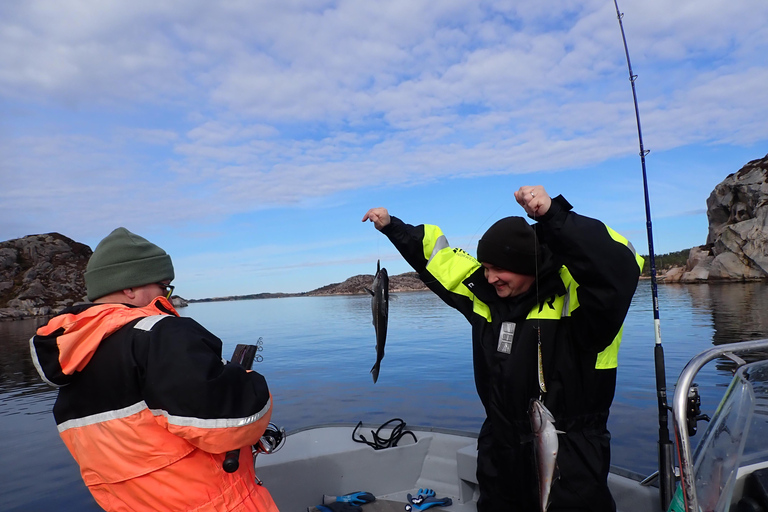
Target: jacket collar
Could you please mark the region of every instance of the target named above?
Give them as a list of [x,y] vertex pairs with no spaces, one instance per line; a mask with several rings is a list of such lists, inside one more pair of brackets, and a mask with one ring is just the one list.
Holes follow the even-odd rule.
[[87,365],[102,341],[127,324],[139,318],[156,315],[179,315],[170,302],[165,297],[157,297],[148,306],[140,307],[114,303],[102,304],[83,304],[71,307],[54,317],[44,326],[40,327],[30,341],[33,363],[44,381],[57,387],[67,384],[73,376]]
[[528,291],[521,295],[507,298],[499,298],[494,287],[485,279],[484,271],[482,266],[463,282],[476,297],[494,309],[505,312],[504,316],[526,316],[531,309],[538,304],[543,304],[546,300],[554,295],[562,295],[566,293],[566,289],[559,275],[561,265],[556,264],[553,260],[549,260],[549,264],[545,265],[537,279]]

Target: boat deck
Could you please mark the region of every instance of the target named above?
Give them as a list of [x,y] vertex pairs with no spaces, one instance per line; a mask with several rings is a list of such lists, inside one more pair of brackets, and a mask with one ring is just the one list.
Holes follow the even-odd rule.
[[[445,509],[454,512],[476,512],[477,487],[476,478],[476,439],[470,434],[434,429],[408,428],[414,431],[418,439],[417,443],[405,436],[399,446],[378,450],[352,440],[353,425],[343,426],[334,425],[309,429],[289,434],[284,447],[272,454],[257,456],[257,474],[272,494],[280,510],[299,511],[311,510],[322,501],[322,494],[341,495],[358,491],[372,492],[378,501],[363,506],[363,512],[403,512],[408,494],[418,494],[419,489],[429,488],[435,491],[437,497],[450,497],[454,503]],[[628,472],[618,471],[610,474],[609,481],[619,512],[656,512],[661,508],[657,488],[639,486],[639,477]],[[371,430],[362,430],[363,436]]]

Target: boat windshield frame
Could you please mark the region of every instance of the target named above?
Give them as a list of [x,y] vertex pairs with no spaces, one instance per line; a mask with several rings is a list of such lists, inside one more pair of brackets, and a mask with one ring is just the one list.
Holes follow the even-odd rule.
[[[749,381],[744,372],[747,363],[735,354],[763,350],[768,350],[768,339],[761,339],[718,346],[703,352],[691,359],[681,373],[676,386],[673,403],[674,430],[677,443],[678,460],[680,467],[680,487],[682,491],[684,507],[687,512],[699,512],[699,498],[696,486],[696,474],[698,467],[705,463],[707,440],[723,420],[717,416],[726,413],[734,406],[744,406],[744,400],[752,404],[751,410],[741,414],[737,421],[746,431],[754,408],[754,398]],[[737,363],[738,370],[701,443],[702,449],[697,449],[696,460],[692,455],[691,443],[687,427],[688,393],[699,370],[707,363],[721,357],[726,357]],[[743,450],[747,432],[742,432],[737,436],[739,443],[738,452],[729,463],[734,471],[725,476],[729,483],[718,496],[718,500],[724,493],[732,493],[739,459]]]

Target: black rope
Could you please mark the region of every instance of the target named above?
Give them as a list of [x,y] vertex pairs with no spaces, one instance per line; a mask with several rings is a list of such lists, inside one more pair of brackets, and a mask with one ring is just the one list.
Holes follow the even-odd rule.
[[[413,432],[409,430],[405,430],[406,423],[400,418],[393,418],[380,426],[375,432],[371,429],[372,441],[368,441],[365,436],[359,433],[357,439],[355,435],[358,430],[363,424],[361,420],[353,430],[352,437],[353,441],[366,444],[376,450],[397,446],[398,442],[406,435],[411,435],[415,443],[418,440]],[[383,429],[393,422],[397,423],[392,429],[389,437],[384,437],[380,434]]]

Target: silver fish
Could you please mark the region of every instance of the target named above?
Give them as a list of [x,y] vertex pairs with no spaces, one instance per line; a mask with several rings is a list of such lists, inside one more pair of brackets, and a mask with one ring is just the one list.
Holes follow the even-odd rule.
[[563,432],[556,430],[552,413],[548,410],[540,400],[535,399],[530,402],[529,414],[532,432],[535,437],[535,456],[538,475],[541,512],[546,512],[549,505],[549,497],[552,484],[556,478],[556,463],[559,442],[557,436]]
[[378,378],[380,368],[380,364],[384,356],[384,351],[386,339],[388,320],[389,286],[389,280],[387,270],[380,267],[380,259],[377,263],[377,272],[371,285],[371,289],[365,288],[372,296],[372,300],[371,304],[373,317],[372,322],[374,326],[376,335],[376,361],[371,370],[372,377],[375,384]]

